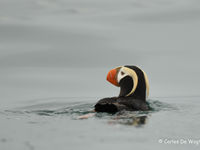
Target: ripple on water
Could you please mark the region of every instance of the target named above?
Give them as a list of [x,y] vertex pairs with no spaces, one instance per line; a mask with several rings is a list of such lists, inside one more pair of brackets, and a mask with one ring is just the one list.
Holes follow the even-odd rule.
[[150,116],[152,114],[156,112],[162,111],[166,111],[175,110],[174,106],[173,106],[169,104],[165,103],[155,100],[149,100],[148,102],[150,107],[153,108],[149,111],[124,111],[113,114],[103,113],[96,113],[92,112],[92,111],[94,107],[94,103],[88,102],[84,102],[60,103],[56,102],[46,103],[31,105],[14,109],[12,110],[7,110],[7,112],[18,114],[32,114],[40,116],[58,116],[56,115],[63,116],[69,116],[72,120],[77,119],[79,119],[79,116],[85,115],[91,113],[95,114],[90,117],[91,118],[100,119],[104,120],[108,120],[109,125],[110,124],[121,124],[139,126],[146,124],[147,120]]

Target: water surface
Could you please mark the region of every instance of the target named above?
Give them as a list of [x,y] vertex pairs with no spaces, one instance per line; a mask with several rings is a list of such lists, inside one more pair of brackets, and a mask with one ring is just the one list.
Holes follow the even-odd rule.
[[94,149],[111,148],[120,149],[126,147],[127,149],[134,147],[148,149],[150,145],[153,148],[157,148],[167,149],[171,148],[178,149],[186,149],[190,148],[194,149],[198,149],[198,145],[192,144],[161,144],[157,141],[160,139],[198,139],[199,135],[199,131],[198,129],[200,124],[199,117],[200,113],[199,108],[199,97],[185,98],[159,98],[159,100],[149,100],[150,106],[155,109],[151,111],[143,112],[138,111],[134,112],[122,112],[114,114],[101,113],[97,113],[93,116],[87,119],[78,119],[79,116],[89,113],[93,110],[94,101],[99,98],[84,98],[80,101],[81,98],[64,98],[57,98],[34,100],[28,104],[24,103],[25,106],[6,110],[1,110],[0,116],[1,120],[1,129],[6,129],[1,131],[1,148],[6,149],[14,148],[21,149],[54,149],[58,147],[61,149],[79,149],[96,148]]

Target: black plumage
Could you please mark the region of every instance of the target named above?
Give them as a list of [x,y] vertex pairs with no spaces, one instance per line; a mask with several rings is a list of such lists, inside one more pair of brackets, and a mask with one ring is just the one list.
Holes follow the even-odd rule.
[[132,89],[134,84],[133,80],[131,76],[127,76],[121,79],[119,83],[120,89],[120,93],[118,97],[102,98],[104,99],[99,100],[95,106],[95,111],[98,112],[104,112],[113,113],[124,110],[133,111],[139,111],[137,110],[145,111],[150,109],[146,101],[146,84],[144,74],[142,70],[135,66],[123,66],[134,70],[137,75],[138,79],[137,87],[133,93],[127,96],[127,95]]

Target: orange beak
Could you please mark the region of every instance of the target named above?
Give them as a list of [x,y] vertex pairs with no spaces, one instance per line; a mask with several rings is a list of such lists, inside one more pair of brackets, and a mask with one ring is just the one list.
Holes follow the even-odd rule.
[[114,85],[116,86],[120,86],[119,85],[117,81],[117,71],[118,73],[117,69],[113,69],[109,71],[107,75],[107,81],[108,81]]

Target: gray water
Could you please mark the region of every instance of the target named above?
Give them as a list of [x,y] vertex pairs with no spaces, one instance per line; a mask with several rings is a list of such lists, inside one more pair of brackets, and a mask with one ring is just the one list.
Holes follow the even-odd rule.
[[[0,0],[0,149],[5,150],[15,149],[24,150],[42,150],[47,149],[51,150],[58,149],[64,150],[93,149],[199,149],[200,143],[200,106],[199,102],[200,96],[199,80],[200,72],[199,46],[200,32],[200,1],[194,0],[75,0]],[[112,115],[103,113],[97,114],[85,120],[79,119],[79,116],[90,113],[94,105],[100,98],[118,95],[119,89],[106,82],[106,74],[112,68],[127,64],[140,66],[147,74],[150,82],[150,95],[148,101],[154,110],[147,112],[123,112]],[[197,142],[192,144],[190,139]]]

